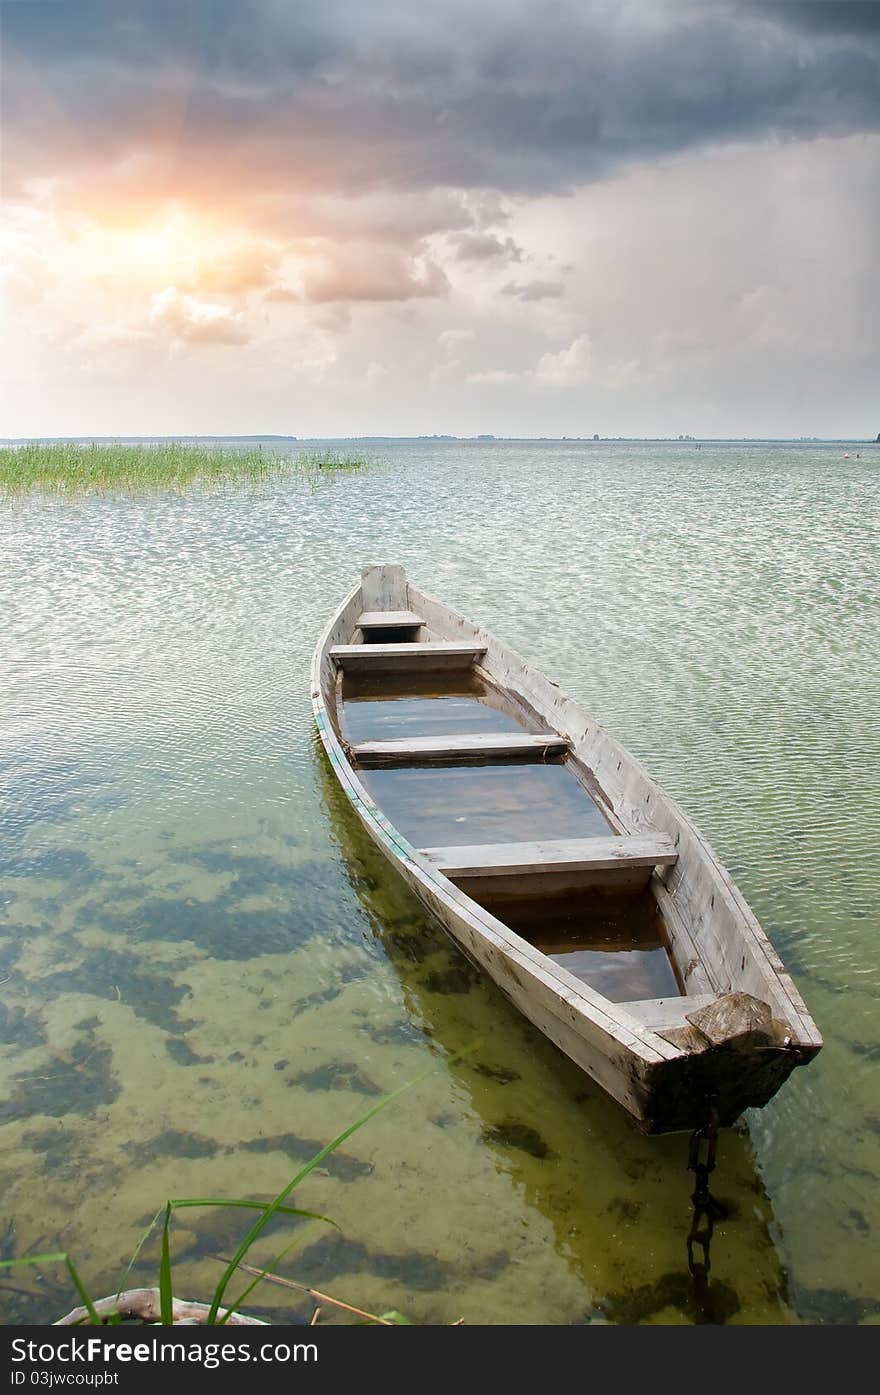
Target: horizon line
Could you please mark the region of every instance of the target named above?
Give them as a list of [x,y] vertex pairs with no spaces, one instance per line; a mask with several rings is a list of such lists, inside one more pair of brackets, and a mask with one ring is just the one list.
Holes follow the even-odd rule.
[[350,441],[403,442],[429,441],[470,442],[483,444],[518,443],[557,443],[600,444],[617,442],[686,444],[723,443],[860,444],[879,444],[880,436],[851,438],[838,436],[702,436],[686,435],[628,436],[620,435],[598,436],[500,436],[490,433],[459,435],[451,433],[423,433],[412,435],[377,434],[301,436],[278,433],[179,433],[157,434],[116,433],[111,435],[82,434],[0,437],[0,444],[109,442],[120,441],[149,442],[182,441],[285,441],[301,443]]

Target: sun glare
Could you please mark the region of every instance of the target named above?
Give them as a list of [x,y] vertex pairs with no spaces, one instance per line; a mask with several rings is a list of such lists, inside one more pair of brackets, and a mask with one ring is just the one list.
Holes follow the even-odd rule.
[[174,213],[166,216],[157,223],[142,226],[131,234],[127,252],[138,259],[167,268],[169,264],[192,257],[198,241],[192,219],[180,213]]
[[75,227],[74,238],[78,255],[99,277],[122,278],[131,282],[180,282],[192,277],[201,263],[217,254],[224,239],[206,225],[203,220],[180,208],[172,208],[135,224],[103,223],[91,220],[81,222]]

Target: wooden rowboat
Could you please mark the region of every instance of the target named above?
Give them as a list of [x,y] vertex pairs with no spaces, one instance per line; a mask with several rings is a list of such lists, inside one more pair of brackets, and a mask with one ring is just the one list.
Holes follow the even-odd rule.
[[816,1055],[823,1041],[790,977],[729,874],[693,825],[632,756],[554,683],[491,635],[408,582],[401,566],[368,567],[320,636],[313,659],[311,694],[317,728],[334,772],[368,833],[469,959],[489,975],[518,1009],[625,1109],[646,1133],[702,1128],[711,1103],[722,1126],[732,1124],[745,1109],[765,1105],[795,1067]]

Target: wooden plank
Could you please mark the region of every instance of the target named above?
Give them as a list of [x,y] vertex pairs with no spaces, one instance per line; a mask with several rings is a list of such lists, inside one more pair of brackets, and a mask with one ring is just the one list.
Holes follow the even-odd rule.
[[408,605],[407,586],[405,569],[398,565],[368,566],[362,570],[361,587],[363,610],[368,611],[397,610],[406,609]]
[[405,669],[426,670],[470,667],[485,651],[485,647],[477,644],[456,642],[437,642],[433,643],[392,643],[388,644],[336,645],[330,648],[330,657],[338,665],[350,671],[362,670],[389,671]]
[[634,1017],[652,1030],[659,1031],[674,1027],[683,1027],[687,1025],[686,1018],[687,1014],[709,1006],[715,1002],[715,994],[708,993],[687,995],[625,1002],[620,1004],[630,1016]]
[[653,837],[652,836],[594,838],[423,849],[423,853],[447,875],[455,877],[486,877],[516,874],[567,871],[590,871],[604,869],[669,865],[675,862],[677,854],[672,840],[663,835]]
[[718,990],[717,983],[704,962],[687,925],[679,914],[674,901],[663,882],[661,873],[653,876],[653,891],[667,933],[670,952],[678,972],[679,979],[688,994],[715,994]]
[[418,627],[422,626],[425,622],[422,617],[410,610],[387,610],[385,611],[364,611],[358,619],[357,624],[361,629],[407,626]]
[[557,755],[565,752],[567,744],[566,740],[553,734],[505,733],[481,733],[483,734],[415,737],[363,742],[352,746],[353,754],[361,764],[409,764],[436,759],[485,757],[490,759],[534,755]]

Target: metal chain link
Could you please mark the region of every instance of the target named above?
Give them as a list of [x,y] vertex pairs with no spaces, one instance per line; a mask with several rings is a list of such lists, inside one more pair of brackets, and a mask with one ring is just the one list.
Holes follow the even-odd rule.
[[[709,1177],[715,1167],[718,1133],[717,1097],[711,1096],[707,1103],[705,1124],[692,1133],[689,1147],[688,1170],[695,1173],[695,1186],[691,1198],[693,1206],[693,1217],[687,1241],[688,1268],[693,1278],[695,1298],[700,1305],[706,1300],[711,1263],[710,1247],[715,1221],[724,1214],[724,1210],[709,1193]],[[700,1156],[705,1143],[705,1157]],[[699,1249],[700,1257],[695,1253]]]

